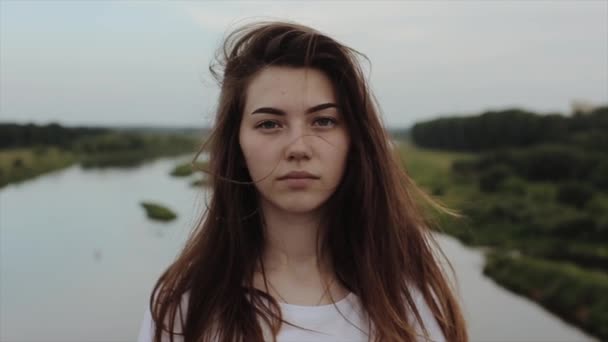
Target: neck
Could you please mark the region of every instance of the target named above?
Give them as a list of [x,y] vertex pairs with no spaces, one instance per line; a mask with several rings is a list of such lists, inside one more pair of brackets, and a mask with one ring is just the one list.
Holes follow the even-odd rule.
[[319,238],[322,232],[320,211],[301,213],[288,213],[262,201],[262,209],[265,223],[264,230],[266,241],[262,258],[265,269],[271,272],[302,274],[316,271],[320,273],[327,271],[329,264],[327,259],[319,249]]
[[265,275],[258,271],[254,276],[254,286],[263,291],[267,291],[287,303],[302,305],[318,305],[331,303],[336,299],[344,298],[348,291],[336,280],[332,263],[329,254],[319,248],[320,238],[324,233],[322,223],[322,215],[320,211],[301,213],[290,213],[273,206],[265,202],[261,207],[265,223],[264,227],[265,243],[262,259]]

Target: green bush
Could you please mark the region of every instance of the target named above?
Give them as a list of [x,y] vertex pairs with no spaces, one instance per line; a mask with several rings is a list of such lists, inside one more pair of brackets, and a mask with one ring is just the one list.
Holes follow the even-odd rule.
[[600,217],[601,216],[608,215],[608,195],[602,194],[597,194],[585,205],[585,210],[592,215]]
[[554,145],[541,145],[532,147],[528,149],[519,151],[514,158],[514,167],[518,174],[527,179],[541,181],[556,181],[574,179],[587,176],[591,165],[592,161],[583,154],[581,150],[568,146]]
[[591,183],[600,189],[604,190],[608,190],[608,159],[605,158],[595,167],[591,173],[590,178]]
[[200,178],[202,179],[195,180],[190,183],[192,187],[208,187],[211,185],[209,179],[207,178]]
[[499,241],[500,236],[506,240],[535,239],[542,237],[551,237],[584,241],[591,241],[605,239],[606,230],[604,228],[602,215],[595,214],[588,209],[581,210],[568,206],[561,205],[551,200],[547,201],[541,201],[526,195],[517,195],[501,192],[494,195],[485,195],[476,200],[469,201],[460,208],[465,215],[470,218],[472,227],[478,232],[498,235],[491,240]]
[[557,201],[563,204],[573,206],[578,208],[582,208],[593,198],[594,192],[592,188],[585,184],[580,182],[574,182],[570,182],[564,183],[559,186],[557,194]]
[[97,153],[112,153],[124,151],[142,150],[146,145],[145,137],[137,134],[112,132],[110,133],[87,137],[80,140],[75,144],[75,149],[86,154]]
[[512,176],[505,179],[499,186],[499,191],[507,193],[514,195],[525,195],[527,192],[527,185],[525,181],[520,178],[515,176]]
[[532,209],[529,221],[527,225],[531,233],[543,236],[561,238],[580,238],[587,237],[594,232],[596,223],[593,217],[587,213],[570,207],[561,206],[556,203],[538,203],[536,207]]
[[475,172],[478,168],[478,162],[475,160],[462,159],[458,159],[453,162],[451,166],[451,171],[459,175],[470,175]]
[[597,218],[597,223],[595,233],[595,235],[599,241],[608,241],[608,213],[606,213],[602,216]]
[[24,163],[22,158],[18,157],[16,157],[13,161],[13,168],[22,168],[24,167]]
[[570,142],[578,146],[582,149],[589,150],[594,150],[599,152],[603,152],[608,151],[608,134],[606,134],[606,131],[599,130],[592,128],[591,130],[587,130],[577,133],[573,134],[570,138]]
[[524,220],[525,209],[522,205],[523,203],[506,199],[507,200],[496,202],[492,202],[488,207],[486,221],[504,221],[514,223],[518,223]]
[[[525,149],[509,150],[499,150],[487,153],[479,159],[478,166],[479,170],[486,170],[497,165],[507,165],[519,176],[525,179],[535,181],[556,181],[571,180],[589,177],[598,168],[598,164],[604,157],[598,153],[588,153],[574,146],[560,145],[537,145]],[[603,174],[598,174],[598,181],[601,182],[604,178]]]
[[557,215],[558,219],[553,221],[552,231],[558,236],[566,238],[588,239],[592,239],[595,231],[596,231],[596,223],[595,219],[586,213],[578,212],[570,215]]
[[511,175],[511,171],[509,167],[505,165],[499,164],[493,166],[486,170],[481,174],[479,182],[480,188],[483,192],[496,192],[499,188],[501,184],[505,179]]
[[177,217],[175,213],[168,208],[156,203],[148,202],[141,202],[142,207],[144,208],[146,212],[148,217],[155,220],[164,221],[171,221]]
[[190,163],[186,163],[178,165],[171,171],[171,173],[170,174],[175,177],[185,177],[190,176],[193,172],[193,170]]
[[510,165],[514,165],[515,156],[513,150],[503,149],[499,149],[483,154],[479,159],[477,165],[480,170],[485,170],[495,165],[499,164]]
[[175,177],[186,177],[192,175],[194,172],[199,171],[201,172],[206,169],[207,165],[205,162],[197,162],[193,165],[189,162],[185,163],[183,163],[178,165],[174,167],[170,174]]
[[506,253],[495,253],[490,255],[484,268],[484,273],[494,279],[499,283],[515,292],[530,298],[566,320],[579,326],[604,340],[608,338],[608,301],[606,295],[608,291],[608,275],[602,272],[588,271],[567,263],[551,262],[522,256],[513,258]]
[[42,157],[48,153],[48,147],[38,145],[40,146],[37,146],[33,147],[33,154],[37,157]]
[[562,239],[548,238],[543,238],[539,239],[530,239],[520,242],[517,247],[522,253],[529,256],[551,260],[564,261],[571,262],[590,270],[608,271],[608,246],[600,242],[593,241],[587,242],[579,242]]

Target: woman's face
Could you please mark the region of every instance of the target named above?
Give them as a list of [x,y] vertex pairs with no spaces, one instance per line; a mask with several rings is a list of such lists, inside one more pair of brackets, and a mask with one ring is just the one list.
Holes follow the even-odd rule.
[[[259,193],[264,205],[269,205],[282,210],[297,213],[304,213],[320,208],[333,193],[339,184],[344,172],[350,141],[345,122],[342,117],[331,81],[325,74],[316,69],[272,66],[264,69],[251,80],[246,90],[246,100],[240,128],[239,141],[250,175]],[[313,178],[283,178],[291,172],[306,172]]]

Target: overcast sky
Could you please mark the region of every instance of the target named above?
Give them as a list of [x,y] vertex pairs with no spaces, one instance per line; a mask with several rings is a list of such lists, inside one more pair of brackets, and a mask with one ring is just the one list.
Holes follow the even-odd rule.
[[608,103],[608,1],[486,1],[422,2],[406,1],[384,2],[370,1],[306,2],[84,1],[22,1],[0,0],[0,121],[47,123],[53,121],[68,125],[143,125],[206,126],[210,125],[218,90],[208,71],[209,63],[226,32],[257,17],[294,20],[314,27],[367,55],[371,62],[370,81],[381,106],[385,123],[391,127],[407,127],[417,121],[448,115],[475,114],[485,110],[515,107],[541,112],[570,112],[571,101],[577,99],[597,104]]

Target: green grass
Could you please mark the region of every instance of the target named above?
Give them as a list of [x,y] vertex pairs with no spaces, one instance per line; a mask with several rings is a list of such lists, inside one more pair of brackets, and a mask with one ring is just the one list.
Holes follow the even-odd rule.
[[440,199],[449,205],[458,205],[463,196],[471,192],[471,188],[470,184],[456,182],[451,172],[452,163],[457,160],[470,160],[476,158],[476,154],[456,152],[450,152],[419,148],[406,141],[401,141],[398,146],[398,150],[399,156],[408,173],[416,183],[428,193]]
[[488,261],[484,268],[484,273],[497,281],[504,286],[517,293],[527,296],[566,320],[577,325],[594,334],[604,340],[608,339],[608,299],[606,295],[608,291],[608,277],[607,273],[584,270],[572,264],[555,262],[523,256],[512,256],[507,253],[494,253],[489,256]]
[[170,174],[175,177],[186,177],[191,175],[196,172],[203,172],[203,170],[207,169],[207,163],[203,162],[196,162],[193,167],[192,163],[187,162],[178,165],[174,167]]
[[450,208],[463,214],[465,218],[457,219],[433,211],[431,217],[442,232],[452,235],[468,245],[485,246],[494,251],[507,250],[517,251],[520,255],[517,259],[508,253],[494,253],[489,257],[484,273],[506,288],[529,298],[566,320],[603,339],[608,338],[608,304],[605,293],[608,293],[608,275],[605,264],[608,259],[608,246],[599,232],[577,223],[588,214],[598,223],[597,230],[603,222],[608,221],[608,194],[597,192],[584,208],[575,208],[563,205],[557,201],[558,184],[554,182],[530,182],[510,175],[493,193],[480,191],[479,173],[466,171],[454,172],[451,165],[458,160],[474,160],[478,156],[470,154],[421,149],[407,143],[399,145],[400,156],[409,174],[420,187]]
[[53,147],[36,147],[34,148],[21,148],[0,150],[0,188],[5,186],[10,183],[15,183],[24,181],[45,173],[61,169],[69,166],[76,162],[76,157],[73,153]]
[[112,132],[104,135],[85,137],[76,141],[72,145],[62,148],[51,146],[40,146],[20,148],[0,149],[0,188],[11,183],[21,182],[51,171],[61,169],[79,162],[84,168],[117,167],[127,167],[136,166],[146,161],[160,157],[195,153],[200,138],[182,135],[138,134]]
[[424,187],[429,187],[438,184],[443,184],[442,180],[449,178],[451,166],[455,160],[477,158],[474,154],[455,152],[450,152],[426,149],[419,148],[405,141],[399,144],[398,148],[400,156],[410,176],[414,178],[418,184]]
[[192,183],[190,183],[192,187],[208,187],[210,184],[208,179],[206,178],[202,178],[191,182]]

